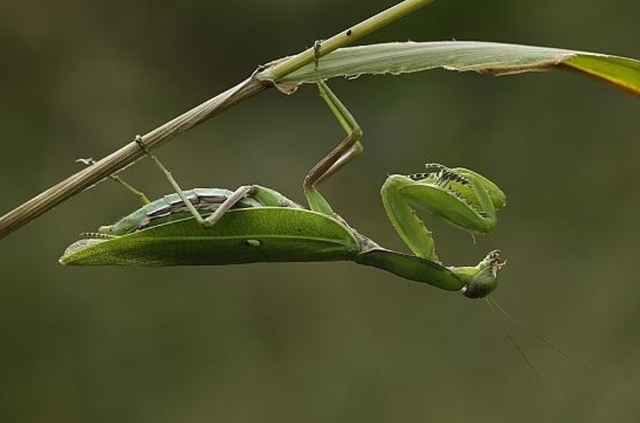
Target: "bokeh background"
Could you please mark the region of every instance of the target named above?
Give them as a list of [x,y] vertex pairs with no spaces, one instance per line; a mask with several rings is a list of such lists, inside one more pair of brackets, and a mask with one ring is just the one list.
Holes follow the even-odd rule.
[[[169,269],[63,268],[56,260],[78,233],[112,222],[138,205],[115,184],[106,182],[78,196],[0,242],[0,421],[5,422],[378,422],[582,422],[631,421],[640,415],[638,217],[640,210],[638,120],[640,100],[594,81],[561,71],[504,77],[436,71],[399,77],[368,77],[331,83],[365,129],[366,154],[322,189],[338,211],[359,229],[388,247],[405,249],[387,221],[377,192],[387,174],[419,172],[426,161],[468,166],[496,180],[508,194],[508,208],[501,213],[498,231],[473,243],[470,237],[429,218],[441,257],[448,263],[472,263],[497,246],[508,260],[495,298],[516,316],[596,369],[591,371],[567,361],[517,327],[509,326],[545,377],[535,377],[509,343],[483,303],[348,263],[281,264]],[[347,1],[247,0],[243,2],[146,0],[125,2],[23,0],[0,5],[0,147],[0,212],[5,212],[77,170],[76,157],[98,158],[243,79],[259,64],[297,52],[392,4],[389,0]],[[233,187],[251,182],[273,187],[302,202],[301,182],[308,169],[342,137],[342,132],[310,86],[289,97],[270,90],[186,134],[157,152],[185,187]],[[474,39],[554,46],[640,57],[637,40],[640,3],[630,0],[440,1],[362,41]],[[145,160],[121,174],[155,198],[170,191],[164,178]]]

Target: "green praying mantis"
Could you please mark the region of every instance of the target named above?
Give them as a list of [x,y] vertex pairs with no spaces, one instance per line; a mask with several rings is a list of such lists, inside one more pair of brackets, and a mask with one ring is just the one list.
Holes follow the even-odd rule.
[[415,212],[419,210],[436,215],[455,227],[472,234],[486,234],[493,231],[497,223],[496,212],[507,204],[505,195],[495,183],[474,171],[462,167],[451,168],[438,164],[427,164],[424,172],[405,175],[389,175],[381,188],[382,202],[391,224],[413,254],[407,254],[384,248],[352,227],[334,211],[316,187],[362,153],[362,131],[353,116],[319,76],[317,83],[320,95],[346,132],[346,138],[310,170],[304,180],[303,187],[308,209],[272,189],[257,185],[242,186],[234,191],[217,188],[197,188],[185,191],[155,155],[148,150],[140,137],[135,140],[162,172],[175,192],[151,202],[141,193],[116,176],[111,176],[146,204],[113,224],[100,227],[97,232],[83,234],[83,238],[69,246],[59,261],[64,265],[173,266],[180,265],[220,265],[265,262],[306,262],[347,261],[384,270],[411,281],[422,282],[447,291],[460,292],[467,298],[483,298],[505,334],[532,371],[542,376],[500,320],[502,314],[560,354],[579,365],[591,369],[513,317],[489,295],[497,288],[499,271],[504,265],[498,250],[491,251],[476,266],[444,266],[436,254],[433,236]]
[[463,168],[451,168],[438,164],[427,164],[424,172],[406,175],[390,175],[381,188],[383,205],[394,228],[413,253],[411,255],[383,248],[353,228],[335,212],[316,187],[362,153],[362,131],[352,115],[324,81],[319,78],[317,83],[320,95],[346,132],[348,136],[314,167],[305,178],[303,186],[309,209],[302,207],[275,190],[257,185],[242,186],[235,190],[199,188],[184,191],[158,158],[149,151],[137,136],[139,144],[165,175],[175,192],[145,205],[112,225],[100,227],[97,233],[84,233],[84,238],[69,246],[60,260],[61,265],[171,266],[178,265],[217,265],[268,262],[352,261],[359,264],[379,268],[411,281],[423,282],[448,291],[459,291],[469,298],[484,298],[497,287],[498,273],[503,265],[497,250],[491,252],[475,266],[443,266],[436,253],[433,236],[416,214],[416,209],[432,213],[456,227],[473,234],[486,234],[494,229],[497,222],[496,211],[506,205],[505,195],[496,184],[474,171]]

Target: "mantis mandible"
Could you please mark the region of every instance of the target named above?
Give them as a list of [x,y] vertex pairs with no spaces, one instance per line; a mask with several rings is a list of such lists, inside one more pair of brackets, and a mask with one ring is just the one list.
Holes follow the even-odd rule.
[[385,270],[408,280],[427,283],[435,287],[449,291],[460,291],[468,298],[483,298],[497,287],[498,272],[503,265],[498,251],[492,251],[475,266],[443,266],[436,253],[433,236],[416,214],[416,209],[428,212],[469,233],[482,234],[492,232],[497,222],[496,211],[506,205],[505,195],[494,183],[476,172],[463,168],[451,168],[438,164],[427,164],[424,173],[388,176],[381,189],[383,205],[394,228],[413,253],[407,254],[383,248],[348,225],[346,221],[336,214],[316,187],[362,153],[362,132],[355,119],[324,81],[318,79],[318,87],[321,96],[347,133],[347,137],[314,167],[305,178],[303,186],[309,209],[302,207],[275,190],[257,185],[242,186],[234,191],[200,188],[184,191],[160,161],[139,141],[140,145],[166,176],[176,192],[145,205],[112,225],[104,226],[68,247],[59,263],[66,265],[110,265],[133,266],[214,265],[266,262],[348,261]]

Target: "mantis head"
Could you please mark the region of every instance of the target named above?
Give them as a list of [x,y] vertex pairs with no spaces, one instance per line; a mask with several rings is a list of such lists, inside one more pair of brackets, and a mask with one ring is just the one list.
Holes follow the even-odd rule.
[[[464,274],[458,276],[465,276],[468,281],[462,291],[464,296],[468,298],[482,298],[488,295],[497,288],[498,280],[498,271],[507,263],[500,260],[500,250],[494,250],[489,253],[478,265],[470,269],[464,269],[468,271]],[[458,273],[454,267],[453,269],[454,273]],[[464,268],[458,268],[462,271]]]

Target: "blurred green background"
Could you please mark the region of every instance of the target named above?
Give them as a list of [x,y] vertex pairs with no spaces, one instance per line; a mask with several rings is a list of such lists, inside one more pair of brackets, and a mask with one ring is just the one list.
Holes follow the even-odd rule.
[[[415,422],[583,422],[630,421],[640,416],[640,353],[637,222],[640,209],[638,119],[640,100],[604,85],[562,71],[503,77],[435,71],[399,77],[363,77],[353,81],[336,80],[331,85],[360,121],[365,133],[366,154],[322,189],[340,214],[384,245],[405,250],[384,215],[378,192],[386,174],[420,172],[425,161],[470,167],[497,181],[509,197],[496,233],[473,242],[470,237],[431,219],[441,257],[448,263],[473,263],[497,246],[508,260],[496,298],[505,308],[597,370],[590,371],[568,362],[522,331],[511,328],[545,377],[536,379],[506,339],[483,303],[351,264],[283,264],[171,269],[63,268],[56,260],[78,233],[112,222],[138,205],[114,183],[104,183],[62,205],[0,242],[0,422]],[[0,133],[2,150],[0,214],[5,212],[79,169],[76,157],[100,157],[248,76],[258,64],[296,52],[392,4],[389,0],[259,1],[230,2],[26,0],[0,5]],[[308,169],[342,137],[342,131],[310,86],[289,97],[270,90],[186,134],[157,152],[185,187],[233,187],[251,182],[273,187],[302,202],[301,182]],[[640,3],[629,0],[440,1],[362,41],[474,39],[554,46],[640,57],[637,40]],[[170,191],[167,183],[147,160],[121,174],[155,198]]]

